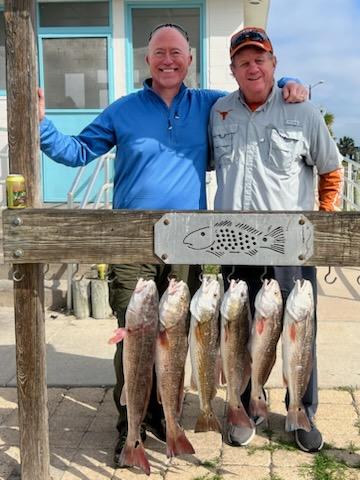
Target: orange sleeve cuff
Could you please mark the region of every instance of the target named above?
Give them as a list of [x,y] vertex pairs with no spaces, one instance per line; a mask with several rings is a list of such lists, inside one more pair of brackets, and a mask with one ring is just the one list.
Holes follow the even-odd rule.
[[323,211],[336,211],[341,209],[341,203],[343,183],[343,169],[342,168],[335,170],[319,176],[319,185],[318,189],[319,193],[319,209]]

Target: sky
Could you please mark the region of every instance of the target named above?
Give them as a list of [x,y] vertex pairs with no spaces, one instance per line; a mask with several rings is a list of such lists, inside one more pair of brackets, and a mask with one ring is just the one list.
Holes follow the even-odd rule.
[[333,129],[337,141],[344,136],[353,138],[356,145],[360,146],[360,43],[359,39],[360,25],[360,0],[270,0],[270,7],[267,28],[267,32],[273,44],[275,54],[278,60],[276,77],[287,76],[298,77],[305,85],[313,85],[322,80],[324,83],[312,88],[312,101],[322,109],[333,114],[335,118]]

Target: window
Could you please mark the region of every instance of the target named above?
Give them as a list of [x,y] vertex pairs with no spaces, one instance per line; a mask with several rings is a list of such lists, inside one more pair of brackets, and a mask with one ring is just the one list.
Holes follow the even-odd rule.
[[0,94],[3,90],[5,93],[6,85],[6,74],[5,51],[5,26],[4,13],[1,9],[0,12]]
[[188,32],[190,40],[193,58],[186,81],[187,86],[192,87],[200,87],[200,60],[201,56],[200,29],[200,8],[137,8],[133,7],[131,11],[133,54],[133,88],[138,89],[142,87],[143,82],[149,75],[148,67],[145,61],[145,56],[147,51],[148,37],[153,28],[162,23],[175,23],[180,25]]
[[93,2],[73,2],[39,3],[39,23],[40,27],[84,27],[109,26],[109,3],[106,1],[95,1]]
[[46,96],[46,107],[52,109],[101,109],[109,104],[108,92],[107,38],[103,37],[99,38],[95,37],[88,38],[70,37],[68,38],[44,38],[43,43],[44,81]]

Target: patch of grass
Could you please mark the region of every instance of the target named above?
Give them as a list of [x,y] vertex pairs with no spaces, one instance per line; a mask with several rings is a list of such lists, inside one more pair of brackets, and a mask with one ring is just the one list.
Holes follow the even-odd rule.
[[219,466],[220,460],[219,456],[218,458],[217,456],[216,458],[208,460],[203,460],[205,461],[200,462],[200,465],[206,468],[215,469]]
[[193,480],[223,480],[223,477],[220,475],[216,474],[212,475],[210,474],[206,474],[206,475],[195,477],[194,476]]
[[266,477],[262,479],[264,480],[284,480],[283,478],[279,476],[272,473],[271,472],[269,477]]
[[313,464],[309,465],[303,465],[300,467],[302,476],[306,479],[311,480],[344,480],[347,470],[348,470],[346,465],[344,462],[335,460],[336,459],[329,457],[325,452],[320,452],[314,456],[314,460]]
[[267,435],[267,436],[271,438],[273,436],[274,432],[271,428],[267,427],[264,427],[263,429],[263,433]]
[[298,449],[292,443],[280,440],[276,442],[272,442],[259,447],[247,447],[247,451],[248,455],[252,455],[258,451],[267,451],[272,453],[276,451],[282,450],[287,451],[295,451]]

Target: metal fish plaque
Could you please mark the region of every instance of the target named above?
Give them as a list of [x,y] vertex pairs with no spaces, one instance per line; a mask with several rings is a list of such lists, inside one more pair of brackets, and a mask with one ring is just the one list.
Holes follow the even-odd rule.
[[303,265],[313,254],[313,245],[314,237],[312,224],[305,216],[299,213],[249,213],[167,213],[155,225],[155,253],[163,262],[174,264],[275,265]]

